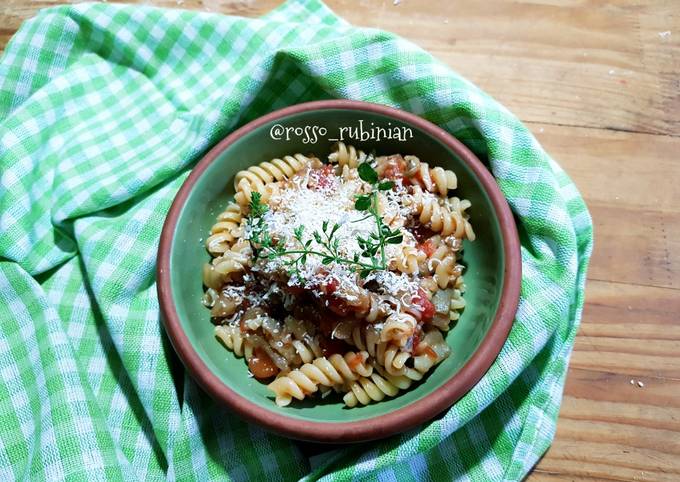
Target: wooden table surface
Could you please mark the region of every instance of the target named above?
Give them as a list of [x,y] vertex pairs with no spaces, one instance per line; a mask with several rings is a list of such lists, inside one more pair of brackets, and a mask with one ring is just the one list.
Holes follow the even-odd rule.
[[[552,155],[572,177],[586,199],[595,223],[595,248],[589,271],[584,314],[571,363],[555,441],[528,480],[680,480],[680,1],[640,0],[612,2],[592,0],[457,1],[377,0],[328,0],[328,5],[353,24],[390,30],[418,44],[494,96],[523,120]],[[248,16],[262,15],[280,2],[273,0],[148,0],[140,3]],[[0,10],[0,50],[24,20],[34,15],[38,9],[62,2],[55,0],[3,0]]]

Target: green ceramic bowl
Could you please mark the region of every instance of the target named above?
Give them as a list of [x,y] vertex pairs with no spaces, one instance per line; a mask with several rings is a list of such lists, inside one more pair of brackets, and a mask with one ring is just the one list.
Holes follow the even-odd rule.
[[[211,396],[229,406],[242,417],[289,437],[322,442],[350,442],[381,438],[406,430],[426,421],[449,407],[476,384],[498,355],[512,324],[519,296],[521,266],[517,233],[511,213],[493,178],[479,160],[458,141],[436,126],[414,115],[380,105],[352,101],[336,100],[301,104],[271,113],[240,128],[214,147],[197,165],[180,190],[167,216],[161,238],[158,263],[158,294],[166,331],[174,347],[190,373]],[[244,359],[237,359],[214,338],[208,310],[202,306],[201,265],[209,259],[202,242],[218,214],[233,196],[233,178],[237,171],[269,159],[297,152],[313,152],[324,158],[341,131],[347,143],[378,154],[414,154],[431,164],[454,170],[458,177],[457,195],[473,202],[469,213],[478,239],[465,244],[463,258],[468,267],[465,274],[467,306],[460,319],[445,337],[452,353],[422,381],[397,396],[363,407],[345,408],[339,396],[295,402],[287,407],[278,407],[265,385],[249,377]],[[389,131],[393,139],[356,139],[362,132],[349,130],[361,124],[369,136],[376,126]]]

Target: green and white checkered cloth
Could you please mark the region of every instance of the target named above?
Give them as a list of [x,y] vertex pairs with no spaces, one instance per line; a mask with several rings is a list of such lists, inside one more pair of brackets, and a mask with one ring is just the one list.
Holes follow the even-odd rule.
[[[23,25],[8,46],[0,62],[0,479],[219,480],[520,480],[549,446],[554,433],[567,367],[582,308],[585,273],[592,246],[592,226],[588,211],[573,183],[516,118],[495,101],[415,45],[385,32],[351,27],[318,1],[290,1],[260,20],[193,12],[106,4],[84,4],[47,9]],[[413,431],[386,440],[338,449],[311,465],[295,442],[273,435],[234,416],[203,393],[181,367],[161,327],[154,276],[156,253],[162,223],[175,193],[201,155],[237,126],[275,109],[300,102],[329,98],[350,98],[386,104],[419,114],[448,130],[487,162],[516,215],[522,243],[523,282],[516,322],[499,357],[482,381],[444,415]]]

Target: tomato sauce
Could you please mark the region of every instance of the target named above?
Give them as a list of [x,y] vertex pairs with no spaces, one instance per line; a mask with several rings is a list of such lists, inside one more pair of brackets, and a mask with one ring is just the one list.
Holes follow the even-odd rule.
[[270,378],[276,375],[279,371],[278,367],[273,362],[265,350],[260,347],[254,348],[253,356],[248,361],[248,365],[249,369],[258,380],[262,380]]
[[412,302],[418,309],[421,313],[421,320],[430,320],[434,317],[435,313],[435,308],[432,302],[428,298],[425,292],[422,288],[419,288],[417,295],[413,297]]
[[427,239],[425,242],[421,243],[418,244],[417,249],[425,253],[425,254],[428,258],[432,256],[435,252],[436,248],[433,241],[431,239]]
[[341,317],[348,316],[352,312],[351,308],[346,301],[338,297],[334,296],[330,296],[328,299],[328,306],[329,310]]
[[402,156],[396,155],[388,158],[385,166],[382,172],[382,177],[387,179],[394,180],[403,178],[406,170],[406,163]]

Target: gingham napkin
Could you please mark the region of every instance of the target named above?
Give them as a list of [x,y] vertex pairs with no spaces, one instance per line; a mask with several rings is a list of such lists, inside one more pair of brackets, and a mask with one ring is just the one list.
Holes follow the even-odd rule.
[[[22,26],[5,50],[0,69],[0,479],[165,480],[313,480],[519,480],[531,469],[553,438],[567,366],[582,308],[585,272],[592,245],[592,225],[586,206],[572,182],[515,117],[484,93],[413,44],[385,32],[351,27],[318,1],[290,1],[261,19],[107,4],[84,4],[46,9]],[[522,243],[523,283],[517,319],[499,358],[479,384],[445,414],[413,431],[379,442],[350,446],[323,457],[313,470],[296,443],[248,424],[210,400],[183,371],[160,325],[154,273],[159,233],[171,200],[193,165],[207,149],[236,127],[267,112],[290,104],[327,98],[350,98],[387,104],[419,114],[454,134],[488,164],[516,215]]]

